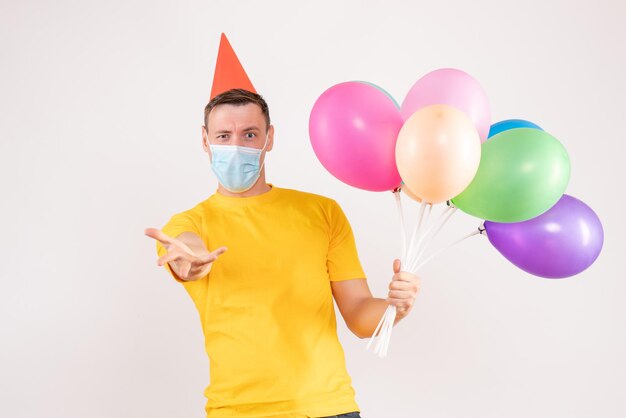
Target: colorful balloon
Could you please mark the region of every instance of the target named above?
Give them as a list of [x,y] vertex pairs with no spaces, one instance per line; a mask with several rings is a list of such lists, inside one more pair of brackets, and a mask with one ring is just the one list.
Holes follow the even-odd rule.
[[338,84],[326,90],[316,101],[311,112],[309,122],[309,133],[312,146],[316,155],[324,167],[338,179],[352,186],[369,191],[388,191],[400,186],[401,180],[395,161],[395,144],[403,121],[397,106],[384,90],[369,83],[351,81]]
[[473,77],[461,70],[449,68],[445,68],[430,72],[416,82],[410,89],[401,106],[402,117],[407,120],[418,110],[426,106],[437,104],[446,104],[457,108],[462,111],[473,121],[482,141],[486,140],[490,128],[491,118],[490,107],[486,93],[481,86]]
[[544,131],[530,128],[520,128],[501,132],[482,144],[482,157],[477,173],[470,185],[460,194],[452,199],[453,204],[467,213],[483,219],[498,222],[520,222],[536,217],[549,209],[561,198],[569,181],[570,171],[570,162],[566,150],[558,140]]
[[532,122],[520,119],[510,119],[498,122],[492,125],[489,131],[488,138],[490,138],[495,135],[501,132],[512,129],[523,128],[531,128],[535,129],[544,130],[542,128]]
[[423,200],[420,198],[412,192],[411,191],[409,188],[404,185],[403,185],[401,189],[401,191],[405,193],[408,197],[415,201],[419,203]]
[[458,109],[447,105],[431,105],[418,110],[404,123],[398,135],[396,146],[396,158],[397,166],[403,181],[413,194],[429,203],[437,203],[448,200],[465,189],[472,180],[480,164],[481,144],[480,139],[471,119]]
[[384,93],[394,104],[400,110],[400,106],[393,96],[391,94],[381,87],[373,83],[366,81],[359,80],[355,80],[355,82],[358,82],[367,84],[372,86]]
[[485,227],[489,241],[500,253],[519,268],[531,274],[547,278],[561,278],[573,276],[585,270],[596,260],[602,249],[604,236],[601,222],[595,212],[582,201],[568,195],[563,195],[555,205],[542,215],[526,221],[517,223],[500,223],[485,221]]

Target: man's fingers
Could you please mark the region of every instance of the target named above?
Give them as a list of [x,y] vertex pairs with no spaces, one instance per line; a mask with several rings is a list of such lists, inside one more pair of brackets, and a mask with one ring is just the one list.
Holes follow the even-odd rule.
[[205,264],[211,263],[215,261],[218,257],[220,255],[224,253],[227,249],[226,247],[221,247],[209,253],[200,257],[199,257],[202,263]]
[[203,256],[198,257],[200,264],[208,264],[214,262],[217,258],[217,256],[212,253],[208,253],[210,254],[201,255]]
[[394,282],[396,281],[401,282],[406,282],[418,284],[420,283],[419,276],[410,273],[404,272],[399,272],[401,273],[396,273],[392,278],[393,283]]
[[413,302],[411,300],[407,299],[387,298],[386,301],[390,304],[394,306],[399,309],[408,309],[413,306],[412,305]]
[[154,228],[147,228],[144,230],[144,234],[149,237],[150,237],[159,241],[163,244],[172,244],[174,240],[174,238],[169,236],[161,231],[161,230]]
[[391,290],[388,295],[389,300],[390,299],[402,299],[402,300],[406,299],[410,299],[414,297],[414,295],[407,291]]
[[189,254],[193,254],[193,252],[185,243],[178,239],[170,236],[155,228],[147,228],[144,230],[144,234],[159,241],[169,250],[169,247],[173,245],[180,248]]
[[393,272],[395,273],[399,273],[400,271],[401,266],[401,262],[399,259],[395,259],[393,263]]
[[162,266],[172,261],[182,258],[182,253],[181,255],[179,251],[172,251],[162,256],[157,260],[157,265]]
[[222,254],[227,251],[227,247],[220,247],[212,252],[212,254],[215,254],[215,256],[218,256]]
[[408,290],[419,289],[419,287],[417,283],[405,281],[395,280],[390,282],[389,287],[390,290]]
[[186,279],[188,276],[191,269],[191,265],[190,263],[186,263],[189,265],[183,267],[179,275],[182,279]]

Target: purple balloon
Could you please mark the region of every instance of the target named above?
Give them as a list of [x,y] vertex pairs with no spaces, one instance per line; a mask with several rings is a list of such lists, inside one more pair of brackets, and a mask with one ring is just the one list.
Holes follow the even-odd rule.
[[526,221],[514,223],[501,223],[485,221],[485,227],[489,240],[493,246],[511,262],[528,273],[547,278],[565,278],[582,272],[596,260],[602,248],[604,235],[602,225],[596,213],[582,201],[565,194],[553,207],[541,215]]

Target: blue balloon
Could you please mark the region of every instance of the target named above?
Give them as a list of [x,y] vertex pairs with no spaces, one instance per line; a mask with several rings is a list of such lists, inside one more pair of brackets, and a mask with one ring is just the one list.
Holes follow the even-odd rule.
[[531,128],[540,130],[544,130],[542,128],[532,122],[520,119],[511,119],[498,122],[492,125],[489,132],[488,137],[489,138],[501,132],[512,129],[521,128]]

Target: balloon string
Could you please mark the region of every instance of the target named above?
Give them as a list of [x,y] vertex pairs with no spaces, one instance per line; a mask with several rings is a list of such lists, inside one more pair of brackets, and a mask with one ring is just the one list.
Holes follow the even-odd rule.
[[380,356],[382,346],[386,338],[387,334],[387,319],[389,314],[389,310],[388,308],[383,316],[383,321],[381,329],[381,332],[375,347],[374,352]]
[[382,358],[387,355],[391,337],[392,331],[397,313],[395,305],[389,305],[379,323],[366,348],[368,351],[374,341],[376,342],[373,352]]
[[[368,345],[367,350],[377,336],[378,339],[373,351],[382,358],[386,356],[389,348],[391,336],[397,312],[395,306],[389,304]],[[428,218],[432,209],[432,205],[428,204],[423,200],[420,204],[420,208],[417,222],[409,243],[408,254],[406,246],[406,228],[399,195],[396,193],[396,201],[398,204],[402,228],[402,247],[403,249],[401,261],[401,265],[404,266],[409,253],[413,253],[417,239],[420,235],[421,228],[424,220],[425,207],[428,205],[429,209],[426,217]],[[377,334],[380,328],[380,335]]]
[[[457,208],[452,206],[451,205],[451,209],[448,213],[446,217],[427,241],[424,243],[416,257],[415,257],[413,266],[415,266],[421,257],[437,236],[445,225],[450,219],[455,212],[456,214]],[[415,268],[416,273],[418,268]]]
[[[426,206],[426,202],[422,200],[420,206],[418,218],[418,222],[416,223],[415,228],[411,236],[408,250],[407,259],[411,257],[411,256],[416,250],[416,245],[418,242],[418,238],[420,238],[420,233],[424,215],[424,211]],[[405,266],[403,263],[402,267],[404,270]],[[406,259],[402,261],[407,261]]]
[[428,205],[428,211],[425,218],[424,225],[428,224],[429,219],[432,212],[433,205],[434,204],[430,203]]
[[[419,218],[410,240],[408,250],[406,244],[407,238],[403,212],[399,195],[395,194],[402,228],[402,243],[403,257],[401,261],[407,260],[408,266],[404,271],[415,273],[434,258],[451,247],[475,235],[483,234],[485,229],[482,223],[476,230],[453,242],[421,261],[420,258],[455,212],[458,210],[451,204],[430,226],[424,233],[422,226],[428,223],[432,210],[432,204],[428,204],[422,201],[420,205]],[[375,341],[374,352],[381,358],[387,357],[392,333],[397,313],[395,305],[388,305],[385,311],[366,347],[368,351]],[[428,209],[424,216],[426,205]],[[411,257],[414,253],[416,257]]]
[[434,253],[424,260],[419,263],[416,268],[416,272],[420,269],[430,261],[434,258],[439,255],[443,252],[465,240],[473,236],[477,235],[482,234],[481,226],[479,228],[449,244],[443,248]]
[[423,239],[429,235],[436,226],[437,224],[441,222],[441,220],[445,218],[445,217],[452,209],[451,207],[447,207],[439,216],[434,222],[433,224],[429,226],[429,227],[419,240],[417,244],[417,246],[418,250],[421,246]]
[[393,192],[395,199],[399,217],[400,221],[401,231],[400,230],[401,238],[401,264],[406,260],[407,252],[407,241],[405,221],[404,217],[404,213],[402,205],[400,193],[401,193],[399,188]]
[[379,322],[371,338],[366,347],[366,350],[369,350],[384,322],[385,316],[386,318],[387,311],[389,308],[388,306],[387,309],[385,312],[385,313]]
[[456,212],[457,208],[450,205],[440,216],[437,220],[426,232],[421,238],[418,244],[418,252],[410,259],[407,271],[414,273],[418,273],[416,268],[420,258],[426,249],[436,237],[455,212]]
[[389,346],[390,344],[392,332],[394,325],[397,312],[395,306],[393,306],[393,309],[388,318],[388,333],[385,340],[384,348],[382,352],[382,357],[385,357],[387,355]]
[[[390,304],[386,309],[383,315],[371,337],[366,347],[368,351],[376,339],[376,344],[374,350],[381,358],[385,356],[388,350],[389,342],[396,315],[396,307]],[[407,257],[407,231],[401,199],[401,188],[398,188],[393,191],[396,203],[401,229],[401,243],[402,247],[401,258],[401,265],[405,264]]]

